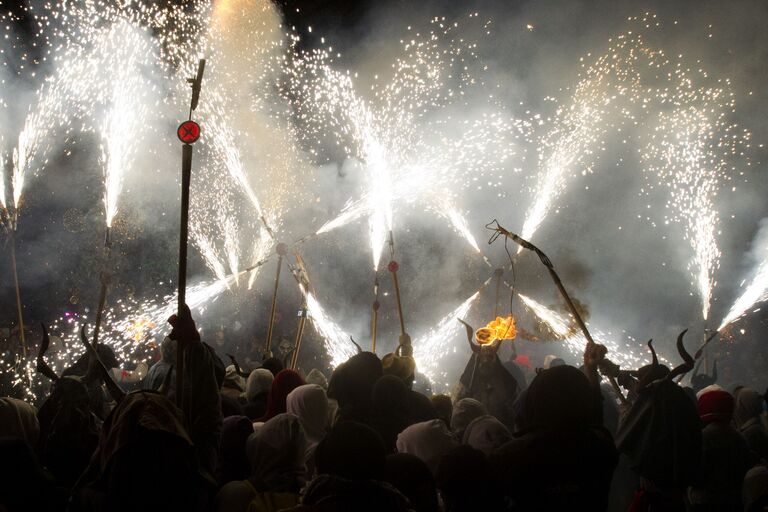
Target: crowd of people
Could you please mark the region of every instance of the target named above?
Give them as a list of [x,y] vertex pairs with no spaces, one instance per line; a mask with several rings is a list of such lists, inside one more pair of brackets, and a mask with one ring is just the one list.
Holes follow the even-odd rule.
[[[764,394],[741,386],[729,391],[703,378],[684,388],[678,378],[691,370],[690,359],[678,343],[686,363],[671,369],[654,361],[640,369],[607,372],[605,346],[588,344],[579,368],[552,357],[529,378],[509,364],[502,365],[492,347],[477,347],[453,395],[419,393],[416,366],[407,349],[383,356],[361,351],[327,375],[316,369],[305,373],[284,367],[282,360],[266,357],[255,370],[245,371],[234,361],[227,367],[213,348],[202,341],[189,311],[171,319],[172,331],[161,347],[162,358],[150,368],[137,390],[126,393],[113,383],[104,347],[90,347],[82,362],[57,376],[39,357],[39,370],[52,380],[51,391],[38,408],[16,398],[0,398],[0,511],[296,511],[408,511],[419,512],[584,510],[589,511],[768,511],[768,441]],[[181,390],[176,389],[175,361],[180,349],[184,363]],[[624,388],[603,383],[607,373]]]

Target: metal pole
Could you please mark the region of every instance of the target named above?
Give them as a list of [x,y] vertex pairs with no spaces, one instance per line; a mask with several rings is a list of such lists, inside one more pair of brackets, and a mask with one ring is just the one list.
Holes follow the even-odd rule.
[[495,297],[495,301],[493,313],[493,319],[498,318],[498,313],[500,298],[500,290],[503,273],[503,269],[500,268],[495,270],[494,274],[497,279]]
[[21,343],[23,356],[26,360],[27,354],[27,348],[24,330],[23,314],[19,282],[17,269],[15,243],[15,238],[13,228],[9,232],[11,251],[11,261],[14,280],[16,299],[18,321],[19,323],[19,338]]

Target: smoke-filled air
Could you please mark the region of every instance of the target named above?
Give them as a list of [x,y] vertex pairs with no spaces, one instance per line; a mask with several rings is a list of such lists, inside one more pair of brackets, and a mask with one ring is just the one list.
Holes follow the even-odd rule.
[[[767,362],[761,309],[768,298],[768,249],[765,159],[767,13],[760,2],[642,2],[457,2],[396,6],[396,2],[372,3],[348,23],[303,13],[289,1],[247,0],[30,2],[0,7],[3,35],[0,74],[0,388],[2,394],[36,402],[51,385],[38,365],[44,325],[51,337],[44,361],[58,374],[87,353],[80,332],[113,348],[118,364],[113,374],[140,380],[171,328],[166,320],[177,312],[180,222],[188,227],[185,299],[204,337],[228,366],[230,354],[243,368],[254,368],[268,352],[303,370],[332,370],[360,350],[382,354],[412,350],[418,376],[435,391],[451,391],[472,351],[463,322],[501,341],[501,355],[522,356],[537,368],[550,353],[576,366],[591,339],[609,349],[606,357],[623,369],[635,369],[650,361],[645,341],[654,337],[660,360],[677,362],[676,335],[688,328],[687,347],[710,364],[716,359],[726,379],[758,379]],[[188,216],[182,213],[182,122],[198,122],[201,136],[192,145]]]

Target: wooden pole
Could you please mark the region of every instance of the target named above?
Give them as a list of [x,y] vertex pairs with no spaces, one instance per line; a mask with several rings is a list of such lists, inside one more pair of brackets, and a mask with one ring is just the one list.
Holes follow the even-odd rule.
[[[594,341],[584,322],[566,290],[561,280],[556,272],[550,259],[537,247],[528,241],[509,231],[497,225],[496,230],[500,233],[516,242],[523,248],[529,249],[537,254],[544,265],[547,269],[552,279],[585,337],[588,346],[594,345]],[[610,375],[606,375],[614,390],[623,405],[627,402],[615,378]]]
[[27,348],[24,330],[23,312],[17,268],[15,242],[14,230],[10,228],[9,233],[11,249],[11,260],[15,289],[18,322],[19,324],[19,339],[21,343],[23,356],[25,360],[27,356]]
[[496,284],[495,301],[493,313],[493,320],[499,316],[498,313],[500,298],[500,293],[501,285],[503,274],[503,269],[499,268],[500,269],[496,269],[494,273],[497,280]]
[[372,351],[375,355],[376,351],[377,334],[378,322],[378,311],[380,307],[379,298],[379,287],[378,274],[375,279],[374,286],[374,291],[375,299],[372,305]]
[[299,351],[300,351],[303,334],[306,322],[306,319],[308,312],[305,299],[305,301],[302,306],[300,319],[298,327],[295,341],[293,355],[292,353],[291,369],[295,370],[297,366]]
[[[181,194],[180,234],[179,247],[178,284],[177,318],[181,319],[186,301],[187,258],[188,236],[189,204],[193,147],[189,144],[183,144],[182,149],[182,171]],[[176,403],[178,407],[182,408],[184,388],[184,340],[178,339],[177,343],[176,358]]]
[[388,268],[392,274],[396,297],[396,301],[398,312],[400,327],[401,331],[401,335],[406,335],[402,306],[400,290],[397,272],[400,267],[396,261],[392,260],[389,264]]
[[265,358],[271,356],[271,347],[274,329],[274,326],[276,314],[276,307],[281,269],[284,257],[287,253],[287,245],[283,243],[279,243],[276,248],[278,255],[278,260],[271,307],[269,324],[265,349]]

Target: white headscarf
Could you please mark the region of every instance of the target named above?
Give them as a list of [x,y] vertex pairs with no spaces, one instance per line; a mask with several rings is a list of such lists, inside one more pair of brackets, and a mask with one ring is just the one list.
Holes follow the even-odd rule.
[[443,456],[450,450],[459,445],[458,441],[442,420],[436,419],[414,424],[408,427],[399,434],[396,443],[398,453],[409,453],[416,456],[426,463],[434,475]]
[[259,368],[252,371],[248,377],[247,381],[245,394],[248,401],[252,401],[257,395],[268,392],[274,379],[274,375],[268,370],[261,368]]
[[485,455],[489,455],[503,444],[512,439],[512,436],[508,428],[492,415],[485,415],[473,420],[465,430],[462,442],[478,450],[482,451]]
[[310,444],[317,444],[322,440],[326,433],[328,422],[328,400],[324,389],[316,384],[306,384],[296,388],[287,395],[286,402],[287,412],[298,417],[301,422]]

